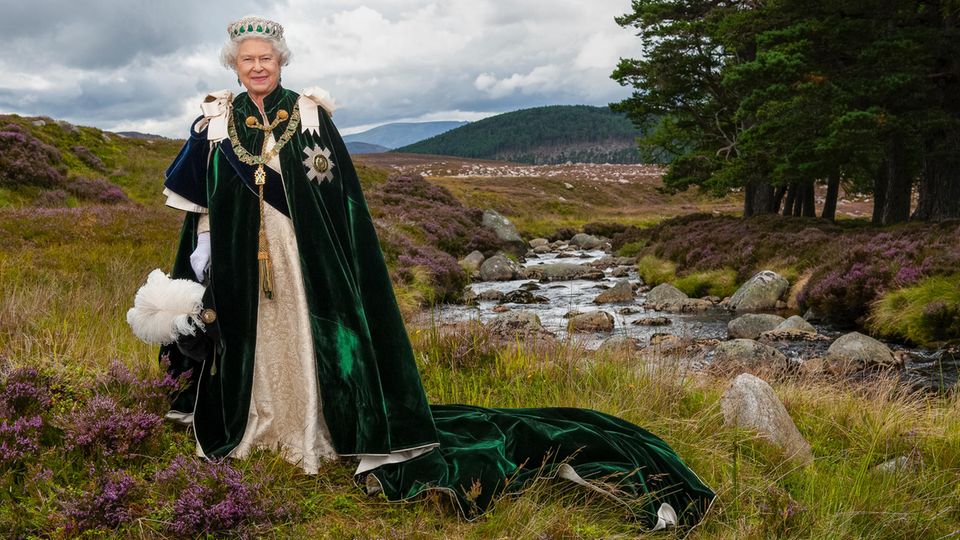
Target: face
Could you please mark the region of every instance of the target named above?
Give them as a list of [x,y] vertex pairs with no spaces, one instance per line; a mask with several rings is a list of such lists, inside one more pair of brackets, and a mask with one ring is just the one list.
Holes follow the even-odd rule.
[[236,71],[240,80],[252,98],[262,98],[274,90],[278,85],[280,74],[279,59],[270,41],[254,38],[242,41],[239,46],[237,58]]

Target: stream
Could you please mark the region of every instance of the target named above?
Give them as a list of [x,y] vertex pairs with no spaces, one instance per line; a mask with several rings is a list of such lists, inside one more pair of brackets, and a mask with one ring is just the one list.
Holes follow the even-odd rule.
[[[493,309],[501,305],[511,310],[527,310],[537,314],[544,328],[561,340],[569,338],[588,349],[596,349],[606,339],[613,335],[623,335],[635,338],[645,347],[658,334],[670,334],[690,341],[727,340],[727,323],[738,315],[719,307],[696,313],[679,313],[658,311],[644,307],[647,288],[641,287],[633,303],[593,304],[593,298],[622,279],[628,279],[633,285],[642,283],[633,265],[625,275],[613,276],[614,267],[605,268],[603,280],[578,279],[542,283],[535,279],[522,279],[506,281],[475,281],[470,286],[477,295],[489,291],[509,292],[524,289],[546,298],[547,302],[530,304],[502,303],[496,300],[480,300],[477,306],[446,304],[437,308],[433,315],[439,321],[450,323],[478,320],[485,324],[500,314]],[[945,392],[956,388],[960,369],[960,352],[946,349],[934,350],[907,347],[895,343],[885,342],[895,353],[904,356],[904,368],[901,372],[901,381],[910,388],[923,391]],[[782,352],[793,362],[799,364],[809,358],[824,357],[831,342],[845,333],[829,326],[813,324],[820,334],[831,339],[819,341],[778,341],[768,343]],[[584,313],[598,310],[606,311],[614,316],[615,326],[612,333],[568,333],[566,315],[571,312]],[[528,256],[522,264],[524,268],[559,262],[588,265],[610,255],[602,250],[579,249],[574,251],[552,252]],[[657,326],[633,324],[636,320],[661,317],[668,319],[670,324]],[[788,317],[798,313],[780,312],[781,316]],[[704,360],[709,361],[713,353],[709,349]]]

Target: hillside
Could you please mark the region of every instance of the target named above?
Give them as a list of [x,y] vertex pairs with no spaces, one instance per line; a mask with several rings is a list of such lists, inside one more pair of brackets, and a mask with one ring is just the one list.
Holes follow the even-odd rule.
[[420,142],[399,148],[398,152],[455,156],[470,158],[499,160],[533,164],[559,164],[568,162],[597,163],[640,163],[640,157],[636,149],[635,137],[640,133],[627,118],[605,107],[577,106],[551,106],[526,109],[498,115],[481,120]]
[[343,136],[346,143],[361,142],[384,147],[388,149],[392,149],[416,143],[465,125],[469,122],[460,121],[438,121],[434,122],[394,123],[387,124],[362,132]]
[[351,155],[388,152],[391,149],[380,145],[357,141],[353,141],[351,142],[346,142],[346,146],[348,151]]
[[163,173],[183,143],[175,140],[125,136],[90,127],[78,126],[44,117],[23,117],[16,115],[0,115],[0,207],[32,205],[49,206],[75,206],[82,203],[115,203],[134,202],[152,205],[162,203],[162,185]]

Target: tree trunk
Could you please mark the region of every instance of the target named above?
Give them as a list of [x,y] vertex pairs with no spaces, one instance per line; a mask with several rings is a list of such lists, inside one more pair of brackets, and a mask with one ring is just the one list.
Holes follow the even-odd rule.
[[885,205],[888,182],[887,177],[890,170],[886,159],[880,165],[874,178],[874,187],[873,191],[874,199],[874,203],[872,217],[872,223],[879,226],[882,222],[883,209]]
[[902,133],[896,132],[891,135],[888,147],[888,161],[887,186],[881,220],[881,224],[888,225],[907,221],[910,216],[910,210],[912,187],[912,179],[909,172],[904,137]]
[[786,201],[783,208],[783,215],[786,216],[792,215],[793,211],[794,204],[796,199],[797,185],[796,183],[790,183],[787,187],[786,197]]
[[801,215],[804,217],[816,217],[815,183],[812,180],[804,184],[803,198],[803,202]]
[[793,206],[792,215],[799,218],[802,214],[802,208],[804,200],[804,194],[805,184],[799,182],[795,184],[795,196]]
[[747,184],[745,191],[744,212],[744,217],[750,217],[755,215],[768,214],[773,212],[774,200],[774,190],[773,186],[766,182],[752,182]]
[[825,202],[822,210],[821,217],[828,220],[833,221],[835,220],[836,210],[838,198],[840,181],[840,175],[839,170],[833,170],[828,177],[828,184]]
[[930,141],[926,146],[928,150],[924,158],[923,169],[919,186],[919,204],[911,219],[935,222],[960,218],[960,134],[951,134],[938,141]]
[[780,212],[782,202],[785,194],[787,190],[787,186],[778,186],[774,192],[774,198],[772,210],[772,213],[777,214]]

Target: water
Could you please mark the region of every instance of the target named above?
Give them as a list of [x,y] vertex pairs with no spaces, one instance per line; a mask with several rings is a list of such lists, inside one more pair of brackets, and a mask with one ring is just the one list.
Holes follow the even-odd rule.
[[[572,339],[588,349],[596,349],[606,338],[616,334],[634,337],[646,346],[654,335],[667,333],[692,341],[727,340],[727,323],[737,315],[717,307],[700,313],[668,313],[645,308],[646,291],[639,292],[632,304],[593,304],[593,298],[623,278],[637,285],[641,280],[632,266],[626,276],[616,277],[611,275],[613,267],[603,268],[605,276],[602,280],[575,280],[541,283],[533,278],[499,282],[475,282],[470,286],[477,294],[493,290],[505,293],[526,288],[536,295],[545,297],[548,302],[536,304],[501,304],[510,310],[526,310],[536,313],[545,329],[555,334],[558,339]],[[917,390],[942,392],[956,388],[960,371],[960,352],[948,350],[932,351],[887,344],[905,357],[901,378],[906,385]],[[809,358],[824,357],[831,342],[844,333],[828,326],[814,325],[820,334],[831,339],[823,341],[781,341],[772,344],[795,363],[800,363]],[[493,310],[499,305],[499,301],[481,301],[478,306],[448,305],[440,307],[434,316],[445,323],[478,320],[486,324],[499,314]],[[587,313],[592,311],[605,311],[613,315],[615,322],[614,333],[584,333],[568,334],[566,315],[571,312]],[[587,265],[595,263],[608,254],[601,250],[567,251],[561,258],[559,253],[548,253],[528,258],[522,265],[527,267],[560,262]],[[671,324],[663,326],[633,325],[634,320],[665,316]]]

